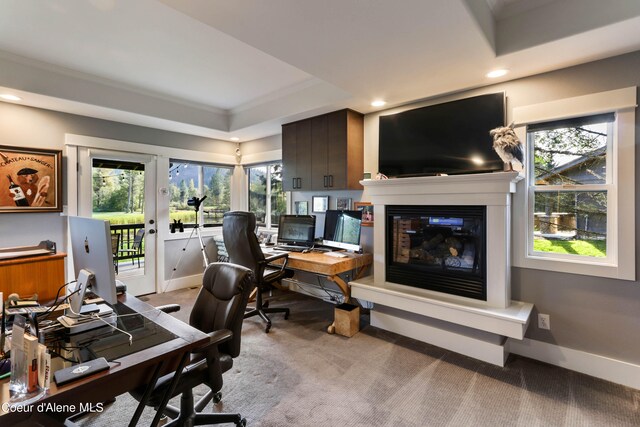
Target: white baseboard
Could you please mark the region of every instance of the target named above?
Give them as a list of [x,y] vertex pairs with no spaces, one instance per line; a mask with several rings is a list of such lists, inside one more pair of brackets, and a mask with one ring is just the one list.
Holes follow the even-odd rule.
[[507,340],[507,348],[509,352],[571,370],[636,389],[640,389],[640,365],[634,364],[598,355],[526,338],[521,341],[511,339]]
[[171,291],[199,286],[202,284],[202,280],[203,274],[195,274],[197,275],[186,276],[164,281],[161,286],[157,291],[159,293],[169,292]]

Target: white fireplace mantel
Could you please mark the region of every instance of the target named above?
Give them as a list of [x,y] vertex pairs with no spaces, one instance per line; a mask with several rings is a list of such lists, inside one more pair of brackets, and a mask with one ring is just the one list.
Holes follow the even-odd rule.
[[[371,312],[371,324],[376,326],[460,352],[497,364],[503,364],[505,356],[504,349],[505,337],[523,339],[533,305],[511,300],[510,259],[511,196],[516,190],[516,183],[523,178],[519,172],[498,172],[480,174],[405,178],[382,180],[360,180],[365,189],[364,197],[374,205],[374,276],[351,282],[352,296],[370,301],[377,304]],[[390,205],[411,206],[427,205],[434,206],[486,206],[486,255],[487,299],[484,301],[412,287],[386,281],[386,228],[385,207]],[[471,353],[461,350],[475,348]]]
[[[360,183],[365,187],[366,195],[374,206],[374,217],[377,219],[374,224],[374,281],[378,286],[386,284],[385,271],[385,205],[465,205],[486,206],[487,223],[486,227],[487,267],[487,301],[470,300],[463,297],[455,297],[474,305],[478,304],[496,308],[507,308],[511,303],[510,280],[510,234],[511,194],[515,192],[515,183],[523,178],[518,172],[500,172],[479,174],[406,178],[382,180],[365,180]],[[424,291],[437,296],[437,292]]]

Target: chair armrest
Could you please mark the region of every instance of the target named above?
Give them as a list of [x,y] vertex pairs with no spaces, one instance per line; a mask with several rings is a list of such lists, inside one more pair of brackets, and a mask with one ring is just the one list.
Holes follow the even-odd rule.
[[165,304],[167,305],[156,306],[157,309],[165,313],[171,313],[175,312],[180,311],[181,307],[177,304]]
[[269,264],[270,263],[276,260],[283,258],[287,258],[287,260],[285,260],[285,263],[288,259],[288,258],[289,254],[285,252],[283,253],[279,253],[279,254],[268,257],[265,257],[265,263]]
[[265,266],[271,263],[272,262],[280,259],[284,259],[284,262],[281,264],[280,269],[281,271],[285,269],[287,265],[288,261],[289,254],[287,253],[282,253],[275,255],[265,258],[264,261]]
[[218,346],[218,345],[227,341],[231,339],[233,335],[233,331],[226,329],[220,329],[207,334],[209,337],[209,341],[201,347],[190,352],[195,354],[200,353],[207,351],[210,347],[214,346]]

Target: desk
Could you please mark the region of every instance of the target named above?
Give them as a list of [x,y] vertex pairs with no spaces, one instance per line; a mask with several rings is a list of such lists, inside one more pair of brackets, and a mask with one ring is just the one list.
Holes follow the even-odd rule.
[[[347,257],[342,258],[329,256],[324,253],[312,252],[305,253],[295,252],[290,252],[288,258],[287,268],[321,275],[325,277],[329,280],[337,284],[344,297],[344,302],[349,302],[351,297],[350,286],[338,275],[350,271],[354,271],[353,280],[359,279],[368,266],[372,264],[373,260],[372,254],[347,254]],[[334,327],[333,323],[328,328],[328,332],[333,333]],[[283,260],[278,260],[273,264],[282,264]],[[270,256],[267,252],[264,256]]]
[[[123,295],[118,298],[120,303],[174,334],[176,338],[129,355],[117,358],[109,370],[58,388],[52,380],[49,394],[35,404],[44,403],[74,405],[104,402],[147,383],[151,388],[159,376],[181,368],[188,359],[189,352],[207,343],[208,339],[207,335],[192,327],[160,311],[130,295]],[[24,422],[24,425],[35,425],[39,422],[46,426],[62,424],[65,418],[72,416],[73,412],[63,413],[3,413],[0,409],[0,424],[4,427]],[[9,401],[8,379],[0,382],[0,404]],[[135,425],[144,406],[139,406],[130,425]]]

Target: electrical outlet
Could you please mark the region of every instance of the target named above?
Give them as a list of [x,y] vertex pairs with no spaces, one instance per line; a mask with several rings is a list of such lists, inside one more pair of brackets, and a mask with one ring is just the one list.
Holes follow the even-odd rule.
[[546,314],[538,314],[538,328],[546,330],[550,330],[550,315]]

